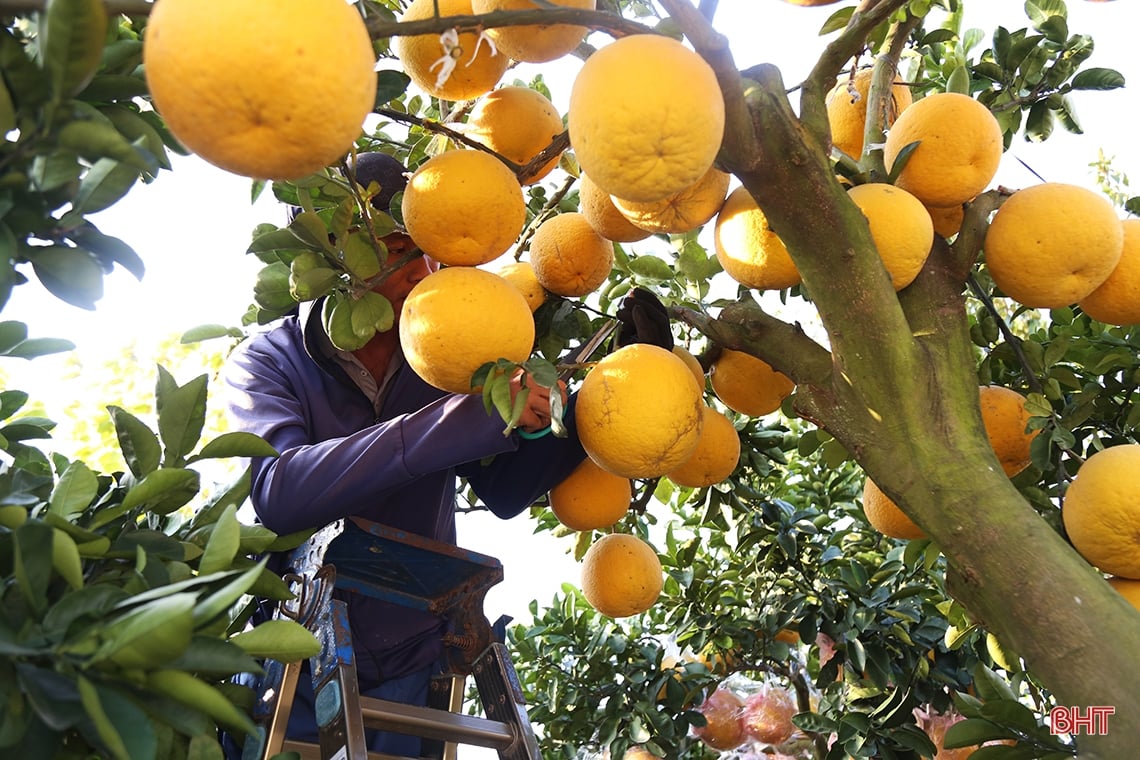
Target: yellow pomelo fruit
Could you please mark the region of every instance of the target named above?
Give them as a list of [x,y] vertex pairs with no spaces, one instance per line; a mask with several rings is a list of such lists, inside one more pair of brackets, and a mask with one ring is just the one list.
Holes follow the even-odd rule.
[[1026,468],[1031,463],[1030,450],[1033,440],[1040,431],[1025,432],[1031,416],[1025,408],[1026,397],[1011,389],[995,385],[986,385],[979,388],[982,420],[990,443],[1007,476],[1012,477]]
[[[873,70],[868,68],[857,71],[853,77],[843,76],[825,98],[833,146],[857,160],[862,156],[868,106],[868,96]],[[886,103],[883,124],[886,129],[896,120],[899,114],[914,101],[909,87],[895,83],[891,88],[891,97]]]
[[774,640],[790,645],[798,645],[801,641],[801,637],[797,630],[786,628],[777,632],[774,636]]
[[[518,165],[525,166],[551,144],[552,140],[564,130],[562,120],[556,108],[542,93],[525,86],[505,86],[492,91],[477,101],[468,118],[465,134]],[[532,184],[541,180],[559,163],[557,155],[526,177],[525,184]]]
[[1140,219],[1130,218],[1122,221],[1123,240],[1121,257],[1107,279],[1089,295],[1079,301],[1079,306],[1089,317],[1104,323],[1123,326],[1140,323]]
[[598,234],[609,240],[620,243],[637,242],[650,236],[652,232],[634,225],[616,208],[610,195],[599,187],[585,174],[581,174],[579,181],[579,211]]
[[916,197],[906,191],[885,183],[868,183],[852,187],[847,195],[862,211],[868,222],[871,234],[884,266],[890,275],[896,292],[913,283],[930,253],[934,238],[933,222],[925,207]]
[[227,171],[254,178],[284,180],[309,175],[340,159],[352,147],[376,98],[375,56],[368,31],[357,9],[341,0],[284,1],[276,0],[163,0],[155,5],[146,26],[143,54],[147,84],[157,110],[179,142],[205,160]]
[[730,175],[712,166],[697,183],[659,201],[647,202],[626,201],[613,196],[612,201],[620,213],[636,226],[654,233],[683,234],[702,226],[716,215],[724,203],[730,182]]
[[643,747],[634,746],[627,750],[623,756],[623,760],[663,760],[658,756],[653,754]]
[[506,264],[499,268],[496,273],[517,289],[525,298],[532,313],[545,302],[547,295],[545,290],[539,282],[530,263],[526,261],[519,261]]
[[1140,489],[1136,476],[1140,469],[1140,444],[1121,444],[1099,451],[1088,457],[1067,489],[1062,509],[1064,527],[1073,546],[1089,562],[1107,574],[1133,579],[1140,579]]
[[800,284],[800,275],[783,242],[770,228],[766,217],[749,192],[743,187],[738,187],[729,194],[718,214],[714,228],[714,248],[717,258],[725,272],[735,281],[750,288],[763,289],[784,289]]
[[526,207],[521,186],[513,173],[497,158],[479,150],[451,150],[429,159],[412,174],[404,191],[401,209],[406,230],[418,247],[438,262],[450,266],[475,266],[489,262],[505,252],[517,239],[526,221]]
[[563,296],[578,297],[591,293],[605,282],[614,265],[613,243],[596,232],[581,213],[565,212],[552,217],[540,224],[530,242],[530,259],[538,280],[547,291]]
[[603,358],[588,372],[579,390],[576,408],[576,422],[579,438],[589,456],[604,469],[626,478],[651,478],[661,476],[680,465],[692,454],[698,442],[703,406],[702,393],[683,360],[668,350],[651,344],[637,343],[622,347]]
[[[491,28],[487,31],[501,52],[514,60],[531,63],[542,63],[552,61],[575,50],[589,31],[587,27],[567,24],[521,25]],[[536,10],[542,7],[533,0],[472,0],[472,8],[476,14],[507,10]],[[582,9],[594,9],[596,0],[550,0],[553,5]]]
[[871,479],[866,478],[863,496],[863,506],[865,514],[872,527],[889,537],[908,540],[926,538],[925,532],[904,513],[897,506],[890,498],[885,495]]
[[762,416],[778,410],[782,402],[794,390],[794,384],[788,377],[777,371],[761,359],[741,351],[723,349],[710,368],[710,378],[713,391],[719,400],[734,411],[751,416]]
[[674,354],[678,355],[685,363],[692,373],[697,382],[699,387],[703,390],[706,382],[704,369],[697,358],[683,346],[675,345],[672,350]]
[[586,458],[566,479],[552,488],[549,495],[550,508],[561,524],[573,530],[582,531],[609,528],[624,516],[628,510],[632,497],[632,487],[629,479],[608,472],[599,467],[593,460]]
[[930,215],[934,228],[935,233],[947,240],[959,232],[964,218],[965,206],[960,204],[955,206],[947,207],[925,206]]
[[529,358],[535,337],[534,323],[529,306],[516,288],[498,275],[472,267],[451,267],[441,269],[427,276],[412,289],[402,307],[398,325],[400,342],[406,361],[421,378],[432,386],[454,393],[472,393],[471,379],[476,370],[484,364],[501,358],[520,363]]
[[916,196],[925,205],[948,207],[968,201],[986,189],[996,173],[1003,150],[1003,137],[1000,125],[986,106],[966,95],[955,93],[943,92],[930,95],[915,102],[901,113],[887,134],[884,149],[884,158],[887,168],[891,170],[901,150],[911,143],[920,142],[919,146],[911,153],[895,184]]
[[1075,304],[1089,295],[1107,279],[1121,258],[1123,247],[1123,227],[1111,203],[1099,194],[1079,186],[1062,183],[1044,183],[1017,191],[1004,202],[992,219],[984,241],[985,261],[993,281],[1006,295],[1026,306],[1038,308],[1058,308]]
[[644,612],[656,602],[663,586],[662,568],[654,548],[638,537],[627,534],[606,534],[589,547],[582,560],[581,583],[583,594],[596,611],[611,618],[621,618]]
[[666,473],[667,477],[678,485],[695,488],[710,486],[726,479],[735,469],[740,457],[740,439],[733,423],[726,415],[706,405],[702,410],[701,430],[695,450],[681,465]]
[[1109,584],[1129,602],[1136,609],[1140,610],[1140,580],[1126,578],[1112,577],[1107,579]]
[[[458,45],[450,51],[445,50],[438,33],[395,37],[393,49],[403,68],[414,84],[431,96],[452,101],[473,99],[491,91],[505,72],[510,62],[508,55],[493,52],[487,41],[480,42],[476,32],[463,32],[458,35]],[[434,18],[437,1],[440,18],[473,15],[472,0],[413,0],[400,17],[401,23]],[[443,60],[446,56],[452,58],[453,68],[444,65]]]
[[567,113],[571,143],[581,167],[605,192],[628,201],[645,202],[657,201],[696,183],[707,172],[720,148],[724,129],[724,103],[714,71],[701,57],[674,39],[654,34],[638,34],[621,38],[601,48],[586,60],[573,84]]

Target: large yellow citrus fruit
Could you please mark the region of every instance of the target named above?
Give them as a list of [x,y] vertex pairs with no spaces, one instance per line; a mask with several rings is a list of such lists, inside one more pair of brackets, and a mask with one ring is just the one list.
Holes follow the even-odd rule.
[[663,760],[658,756],[653,754],[643,747],[635,746],[627,750],[623,756],[623,760]]
[[1004,202],[990,223],[984,242],[985,261],[993,281],[1006,295],[1028,307],[1058,308],[1074,304],[1088,296],[1107,279],[1121,258],[1123,247],[1123,227],[1111,203],[1099,194],[1079,186],[1062,183],[1044,183],[1017,191]]
[[979,388],[982,420],[990,443],[1007,476],[1012,477],[1026,468],[1031,463],[1030,450],[1033,440],[1040,431],[1025,432],[1031,416],[1025,407],[1026,397],[1011,389],[995,385],[987,385]]
[[697,382],[699,387],[704,388],[706,380],[704,370],[699,360],[687,349],[680,345],[675,345],[672,350],[674,354],[678,355],[685,363],[689,368]]
[[908,540],[926,538],[925,531],[915,523],[888,497],[879,488],[871,479],[866,478],[863,495],[863,506],[865,514],[872,527],[889,537]]
[[746,734],[756,742],[769,745],[777,745],[789,740],[796,729],[791,718],[799,711],[793,698],[789,691],[778,687],[766,687],[746,698],[743,709],[742,720]]
[[143,53],[147,84],[157,110],[178,140],[205,160],[227,171],[255,178],[281,180],[297,178],[319,170],[339,159],[351,148],[376,100],[375,57],[368,31],[357,9],[341,0],[163,0],[155,5],[146,28]]
[[549,499],[552,512],[564,526],[577,531],[586,531],[611,527],[628,512],[632,496],[632,488],[630,480],[603,470],[593,460],[586,458],[568,477],[550,490]]
[[[568,24],[537,24],[508,26],[489,29],[488,33],[495,42],[501,52],[515,60],[532,63],[542,63],[557,59],[573,51],[583,40],[589,31],[587,27]],[[472,0],[472,8],[477,15],[502,10],[534,10],[542,8],[533,0]],[[594,9],[596,0],[550,0],[555,5],[584,9]]]
[[1062,510],[1063,523],[1071,543],[1084,558],[1105,573],[1131,579],[1140,579],[1140,489],[1136,476],[1140,469],[1140,444],[1122,444],[1099,451],[1088,457],[1067,489]]
[[848,196],[861,210],[868,221],[871,234],[884,266],[890,275],[896,291],[907,287],[917,276],[929,255],[934,239],[933,222],[925,207],[916,197],[902,189],[883,183],[868,183],[855,186],[848,191]]
[[[825,98],[833,145],[851,157],[859,159],[863,152],[868,104],[868,95],[874,69],[866,68],[857,71],[853,77],[843,76]],[[894,122],[899,114],[912,103],[913,97],[909,87],[895,83],[891,88],[891,97],[885,104],[883,125],[886,129]]]
[[581,174],[579,182],[579,211],[598,234],[609,240],[620,243],[640,241],[650,236],[652,232],[634,225],[616,208],[610,195],[599,187],[585,174]]
[[565,212],[552,217],[540,224],[530,242],[530,259],[538,280],[547,291],[563,296],[578,297],[593,292],[606,280],[614,265],[614,252],[612,242],[598,234],[581,213]]
[[1122,253],[1119,261],[1106,280],[1090,294],[1079,301],[1080,308],[1092,318],[1105,323],[1124,326],[1140,323],[1140,219],[1130,218],[1122,221],[1123,237]]
[[741,351],[723,349],[710,368],[710,378],[713,391],[719,400],[734,411],[751,416],[762,416],[778,410],[783,400],[794,390],[794,382],[759,358]]
[[479,150],[451,150],[429,159],[413,173],[404,192],[401,210],[407,232],[419,248],[440,263],[450,266],[474,266],[489,262],[501,255],[515,242],[526,221],[526,208],[521,186],[511,171],[497,158]]
[[678,466],[692,454],[698,442],[704,404],[701,391],[684,361],[668,350],[651,344],[637,343],[622,347],[603,358],[588,372],[579,390],[576,408],[576,424],[580,441],[591,458],[606,470],[628,478],[649,478],[661,476]]
[[[468,118],[466,134],[517,165],[525,166],[551,144],[552,140],[564,130],[562,120],[556,108],[542,93],[525,86],[508,86],[497,89],[478,99]],[[524,183],[531,184],[544,178],[558,163],[560,157],[556,155],[527,176]]]
[[527,261],[513,261],[500,267],[496,273],[516,288],[524,297],[532,312],[544,303],[547,297],[546,291],[538,281],[531,264]]
[[692,728],[694,735],[711,748],[720,751],[731,750],[741,746],[747,738],[742,720],[743,700],[733,692],[725,688],[716,688],[697,709],[705,717],[706,725]]
[[626,617],[644,612],[656,602],[663,586],[662,568],[654,548],[638,537],[627,534],[606,534],[593,543],[582,559],[581,588],[588,602],[600,613],[612,618]]
[[653,233],[683,234],[702,226],[716,215],[724,203],[730,181],[730,175],[712,166],[697,183],[659,201],[647,202],[634,202],[613,197],[613,202],[618,211],[636,226],[646,229]]
[[930,95],[915,102],[901,113],[887,135],[884,147],[884,157],[888,170],[892,169],[901,150],[911,143],[920,142],[897,178],[896,185],[910,192],[926,205],[948,207],[968,201],[986,189],[996,173],[1003,150],[1003,137],[1000,125],[986,106],[966,95],[955,93],[943,92]]
[[1126,578],[1112,577],[1107,580],[1111,587],[1122,595],[1130,604],[1138,610],[1140,610],[1140,580]]
[[750,288],[763,289],[785,289],[800,283],[800,275],[783,242],[769,226],[765,215],[749,192],[743,187],[738,187],[729,194],[717,217],[714,228],[714,248],[717,258],[725,272],[735,281]]
[[934,226],[934,232],[945,239],[949,239],[958,233],[964,220],[965,206],[960,204],[955,206],[948,207],[926,206]]
[[420,377],[433,386],[453,393],[472,393],[471,379],[476,370],[484,364],[501,358],[521,363],[529,357],[534,342],[535,330],[531,311],[524,298],[512,285],[498,275],[471,267],[450,267],[438,270],[416,284],[402,306],[398,325],[400,342],[407,362]]
[[[473,99],[491,91],[505,72],[510,62],[508,55],[492,52],[491,46],[474,32],[463,32],[458,35],[458,44],[450,50],[445,48],[438,33],[397,37],[394,42],[394,50],[405,72],[418,87],[434,97],[452,101]],[[412,0],[398,20],[405,22],[434,18],[437,1],[440,18],[474,14],[471,0]]]
[[630,201],[645,202],[657,201],[696,183],[711,166],[721,144],[724,127],[724,103],[714,71],[701,57],[674,39],[656,34],[638,34],[621,38],[600,49],[586,60],[574,81],[569,102],[568,119],[571,143],[583,171],[611,195]]
[[701,430],[695,450],[683,463],[666,474],[668,478],[678,485],[695,488],[710,486],[726,479],[735,469],[740,457],[740,443],[739,436],[731,420],[718,410],[705,406],[702,410]]

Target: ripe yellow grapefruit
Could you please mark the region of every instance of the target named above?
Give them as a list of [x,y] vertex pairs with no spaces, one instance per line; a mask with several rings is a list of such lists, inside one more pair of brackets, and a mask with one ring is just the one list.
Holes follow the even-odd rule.
[[262,179],[287,180],[311,174],[338,160],[352,147],[376,98],[375,58],[369,33],[357,8],[340,0],[314,0],[307,2],[268,0],[163,0],[155,5],[146,27],[143,53],[147,84],[156,108],[171,131],[187,148],[215,166],[237,174]]
[[632,496],[632,487],[629,479],[605,471],[587,457],[567,478],[552,488],[549,495],[550,508],[561,524],[573,530],[586,531],[611,527],[627,513]]
[[1127,578],[1111,577],[1107,579],[1112,588],[1122,595],[1130,604],[1138,610],[1140,610],[1140,580],[1136,580]]
[[519,290],[526,300],[532,312],[533,312],[546,301],[547,295],[545,290],[538,281],[531,264],[527,261],[513,261],[499,268],[496,273]]
[[588,372],[579,390],[576,409],[576,422],[579,438],[590,457],[606,470],[628,478],[649,478],[661,476],[678,466],[692,454],[698,442],[703,406],[702,393],[682,359],[666,349],[650,344],[636,343],[622,347],[603,358]]
[[707,487],[724,480],[734,471],[739,460],[741,447],[739,436],[732,422],[726,415],[706,405],[702,410],[701,432],[695,450],[683,463],[666,474],[668,478],[678,485],[695,488]]
[[606,281],[614,265],[614,251],[612,242],[598,234],[581,213],[565,212],[547,219],[539,226],[531,240],[529,255],[536,277],[546,290],[562,296],[579,297],[591,293]]
[[602,536],[590,546],[583,558],[581,572],[581,588],[588,602],[600,613],[612,618],[626,617],[644,612],[656,602],[663,586],[662,568],[658,556],[652,546],[636,536],[616,533]]
[[530,309],[524,297],[507,281],[495,274],[471,267],[448,267],[434,272],[415,285],[402,306],[398,325],[400,342],[406,361],[419,376],[435,387],[454,393],[472,393],[471,379],[476,370],[484,364],[502,358],[521,363],[529,357],[534,341],[535,329]]
[[639,241],[649,237],[653,232],[633,225],[616,207],[610,195],[599,187],[585,174],[581,174],[579,182],[579,196],[580,202],[579,211],[598,234],[611,241],[622,243]]
[[747,353],[730,349],[723,349],[719,357],[714,361],[710,370],[710,378],[713,391],[719,400],[734,411],[751,416],[762,416],[778,410],[782,402],[794,390],[794,384],[788,377],[777,371],[764,361]]
[[[506,86],[494,90],[477,101],[468,118],[465,133],[505,158],[521,166],[525,166],[551,144],[552,140],[563,131],[563,122],[555,107],[545,95],[531,88],[523,86]],[[525,179],[525,185],[541,181],[559,162],[557,154]]]
[[[873,71],[870,67],[856,71],[853,77],[843,75],[826,97],[826,105],[833,145],[851,157],[859,159],[863,153],[865,128],[869,104],[868,97]],[[913,97],[909,87],[895,83],[891,88],[891,97],[886,103],[883,124],[886,129],[894,122],[899,114],[912,103]]]
[[639,203],[614,197],[612,201],[619,212],[636,226],[654,233],[669,234],[684,234],[702,226],[716,215],[724,203],[730,181],[730,175],[712,166],[697,183],[659,201]]
[[991,445],[1007,476],[1012,477],[1026,468],[1031,463],[1030,450],[1033,440],[1040,431],[1025,432],[1031,416],[1025,407],[1026,397],[1011,389],[995,385],[987,385],[979,388],[982,419]]
[[[486,41],[480,42],[479,35],[473,32],[463,32],[458,35],[458,44],[449,51],[441,41],[441,35],[437,33],[397,37],[393,45],[394,51],[403,68],[414,84],[431,96],[452,101],[473,99],[491,91],[505,72],[510,62],[509,56],[494,52]],[[400,17],[401,22],[421,20],[435,17],[437,1],[440,17],[473,15],[472,0],[412,0]],[[445,58],[450,58],[453,66],[444,64]]]
[[906,191],[885,183],[868,183],[855,186],[848,191],[848,197],[858,206],[868,221],[871,234],[884,266],[891,277],[895,291],[900,290],[911,284],[921,270],[930,252],[934,237],[933,223],[927,210],[917,198]]
[[1088,457],[1067,489],[1062,510],[1064,527],[1073,546],[1085,559],[1105,573],[1129,579],[1140,579],[1140,492],[1135,474],[1140,471],[1140,444],[1120,444],[1097,452]]
[[689,368],[697,382],[699,387],[704,388],[706,381],[704,370],[699,360],[687,349],[680,345],[675,345],[672,350],[674,354],[678,355],[685,363]]
[[[514,60],[531,63],[542,63],[552,61],[565,55],[577,48],[589,31],[587,27],[568,24],[537,24],[499,27],[489,29],[488,33],[502,52]],[[532,0],[472,0],[472,8],[477,15],[502,10],[535,10],[541,7]],[[583,9],[594,9],[596,0],[550,0],[555,5]]]
[[721,144],[724,127],[724,103],[714,71],[700,56],[672,38],[653,34],[637,34],[619,38],[588,57],[574,81],[569,102],[568,119],[571,143],[583,171],[608,193],[631,202],[657,201],[696,183],[711,166]]
[[926,538],[925,532],[904,513],[890,498],[885,495],[871,479],[866,478],[863,496],[863,506],[865,514],[872,527],[889,537],[908,540]]
[[1122,254],[1116,266],[1105,281],[1091,293],[1079,301],[1080,308],[1091,318],[1109,324],[1124,326],[1140,323],[1140,219],[1129,218],[1122,221],[1123,237]]
[[785,289],[800,283],[800,275],[783,242],[769,226],[765,215],[749,192],[743,187],[738,187],[729,194],[717,216],[714,228],[714,248],[717,258],[725,272],[735,281],[750,288],[763,289]]

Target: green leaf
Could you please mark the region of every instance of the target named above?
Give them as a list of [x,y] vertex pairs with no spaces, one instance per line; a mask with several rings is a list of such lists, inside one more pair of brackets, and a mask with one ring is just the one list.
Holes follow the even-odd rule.
[[159,366],[156,387],[156,402],[159,436],[164,446],[163,461],[166,466],[176,466],[195,448],[200,438],[205,421],[208,377],[203,373],[180,387],[166,369]]
[[24,341],[8,351],[4,351],[1,355],[17,358],[30,359],[42,356],[70,351],[75,349],[75,344],[68,340],[53,338],[38,338]]
[[42,521],[36,520],[29,520],[13,532],[13,575],[30,608],[37,611],[43,610],[46,605],[46,592],[52,576],[52,545],[54,529]]
[[103,295],[103,270],[95,258],[87,250],[61,245],[36,247],[29,257],[36,275],[47,290],[60,299],[75,306],[93,311],[96,303]]
[[198,598],[193,592],[181,592],[148,601],[133,607],[94,631],[103,643],[92,658],[96,661],[108,659],[125,668],[153,668],[162,666],[183,653],[190,644],[193,628],[193,610]]
[[122,163],[138,171],[150,171],[152,167],[147,158],[110,123],[93,120],[76,120],[66,123],[60,130],[56,139],[59,145],[75,152],[90,163],[94,163],[104,159]]
[[1125,77],[1113,69],[1092,67],[1078,72],[1073,78],[1071,83],[1074,90],[1108,90],[1120,88],[1125,86]]
[[47,0],[44,18],[41,22],[39,40],[40,56],[51,83],[53,97],[57,102],[72,97],[83,89],[96,73],[101,61],[107,25],[107,15],[102,0]]
[[80,674],[77,678],[77,685],[82,704],[93,724],[100,743],[106,752],[117,760],[131,760],[131,756],[122,738],[109,718],[103,707],[97,690],[93,684]]
[[136,478],[142,478],[157,469],[161,460],[161,446],[157,436],[148,426],[132,414],[117,406],[112,405],[107,407],[114,425],[118,442],[128,468]]
[[189,329],[182,333],[179,340],[181,344],[186,345],[223,337],[241,338],[243,334],[240,329],[218,324],[203,324]]
[[188,648],[181,656],[170,661],[168,667],[216,677],[225,677],[238,673],[262,673],[262,669],[255,660],[229,641],[224,641],[211,636],[194,636]]
[[75,213],[93,213],[104,210],[121,200],[134,185],[139,175],[139,170],[125,163],[113,159],[105,158],[97,161],[83,177],[73,203]]
[[262,623],[250,630],[239,634],[229,639],[232,643],[238,645],[250,655],[257,658],[270,658],[286,663],[306,659],[321,652],[321,644],[308,629],[296,622],[288,620],[271,620]]
[[26,392],[18,390],[6,390],[0,392],[0,420],[8,419],[27,403],[29,397]]
[[101,510],[94,521],[99,525],[105,524],[115,517],[130,510],[144,507],[157,514],[168,514],[188,503],[198,491],[200,484],[200,476],[196,471],[177,468],[159,468],[149,473],[139,482],[128,491],[118,508]]
[[403,94],[411,82],[410,78],[403,71],[388,69],[377,73],[377,89],[375,101],[375,107],[381,107]]
[[376,249],[365,234],[352,234],[343,240],[343,264],[353,276],[364,283],[379,273],[383,263]]
[[666,281],[672,280],[675,274],[671,266],[662,259],[649,255],[643,255],[629,260],[629,271],[643,280]]
[[69,236],[77,245],[90,251],[101,261],[109,266],[113,263],[120,265],[133,275],[136,279],[141,281],[145,273],[145,265],[133,248],[119,238],[104,234],[89,223],[81,226],[70,232]]
[[[126,139],[130,143],[139,143],[154,159],[158,167],[168,170],[172,168],[166,153],[166,149],[162,137],[154,127],[136,111],[119,105],[101,106],[100,111]],[[138,168],[145,169],[148,167],[144,166]]]
[[[128,758],[158,757],[158,742],[154,723],[149,719],[147,714],[130,699],[106,684],[94,684],[104,715],[122,742]],[[85,727],[81,725],[81,729],[88,738],[94,741]]]
[[229,505],[214,525],[203,554],[199,562],[199,574],[208,574],[231,569],[240,544],[240,525],[236,516],[236,506]]
[[385,296],[369,290],[351,304],[351,322],[353,331],[362,340],[368,341],[378,332],[384,332],[393,328],[395,316],[391,302]]
[[263,558],[259,563],[242,573],[220,589],[201,601],[194,609],[194,626],[196,630],[201,628],[212,621],[226,610],[248,591],[258,579],[269,558]]
[[979,718],[969,718],[958,722],[949,727],[945,734],[943,744],[945,748],[949,749],[965,747],[980,744],[986,741],[1013,738],[1017,738],[1016,734],[1004,727],[995,724],[988,720]]
[[261,269],[258,274],[254,287],[254,300],[262,308],[272,311],[282,311],[293,307],[297,303],[291,294],[290,281],[290,271],[288,265],[281,262],[274,262]]
[[206,444],[197,455],[191,457],[190,461],[197,461],[203,459],[237,457],[274,457],[278,455],[277,451],[262,438],[255,434],[238,431],[223,434]]
[[73,461],[62,473],[51,494],[49,501],[49,511],[68,519],[84,510],[94,499],[98,492],[98,479],[87,465],[80,461]]
[[295,250],[303,248],[314,250],[324,250],[320,247],[313,247],[306,243],[291,230],[287,228],[278,228],[262,234],[255,237],[247,249],[247,253],[262,253],[286,250]]
[[5,353],[23,341],[27,339],[28,332],[27,325],[21,321],[0,321],[0,353]]

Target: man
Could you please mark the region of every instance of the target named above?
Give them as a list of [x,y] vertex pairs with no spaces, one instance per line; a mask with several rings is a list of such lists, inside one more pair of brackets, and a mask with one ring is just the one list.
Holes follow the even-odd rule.
[[[298,313],[236,348],[225,376],[228,412],[236,428],[261,435],[281,455],[252,461],[251,501],[260,522],[280,535],[320,527],[345,518],[364,524],[370,521],[454,544],[456,477],[465,477],[480,501],[503,519],[520,513],[571,472],[585,456],[573,429],[573,403],[567,411],[568,438],[504,436],[505,422],[485,410],[481,396],[450,394],[428,385],[403,361],[396,328],[378,334],[363,348],[349,353],[335,349],[323,331],[320,300],[302,304]],[[399,607],[356,594],[346,594],[362,695],[414,704],[425,704],[433,668],[442,657],[444,621],[434,615]],[[404,169],[394,158],[376,152],[358,158],[357,182],[365,187],[375,178],[383,189],[371,202],[386,213],[393,195],[404,187]],[[390,300],[397,315],[409,291],[439,265],[424,255],[403,266],[376,288]],[[288,736],[305,741],[317,741],[309,679],[302,677],[291,715]],[[532,386],[518,429],[534,433],[550,425],[549,389]],[[370,750],[396,755],[419,756],[419,738],[371,731]],[[392,264],[415,250],[410,238],[397,231],[384,239]],[[512,400],[522,387],[517,377],[512,384]]]

